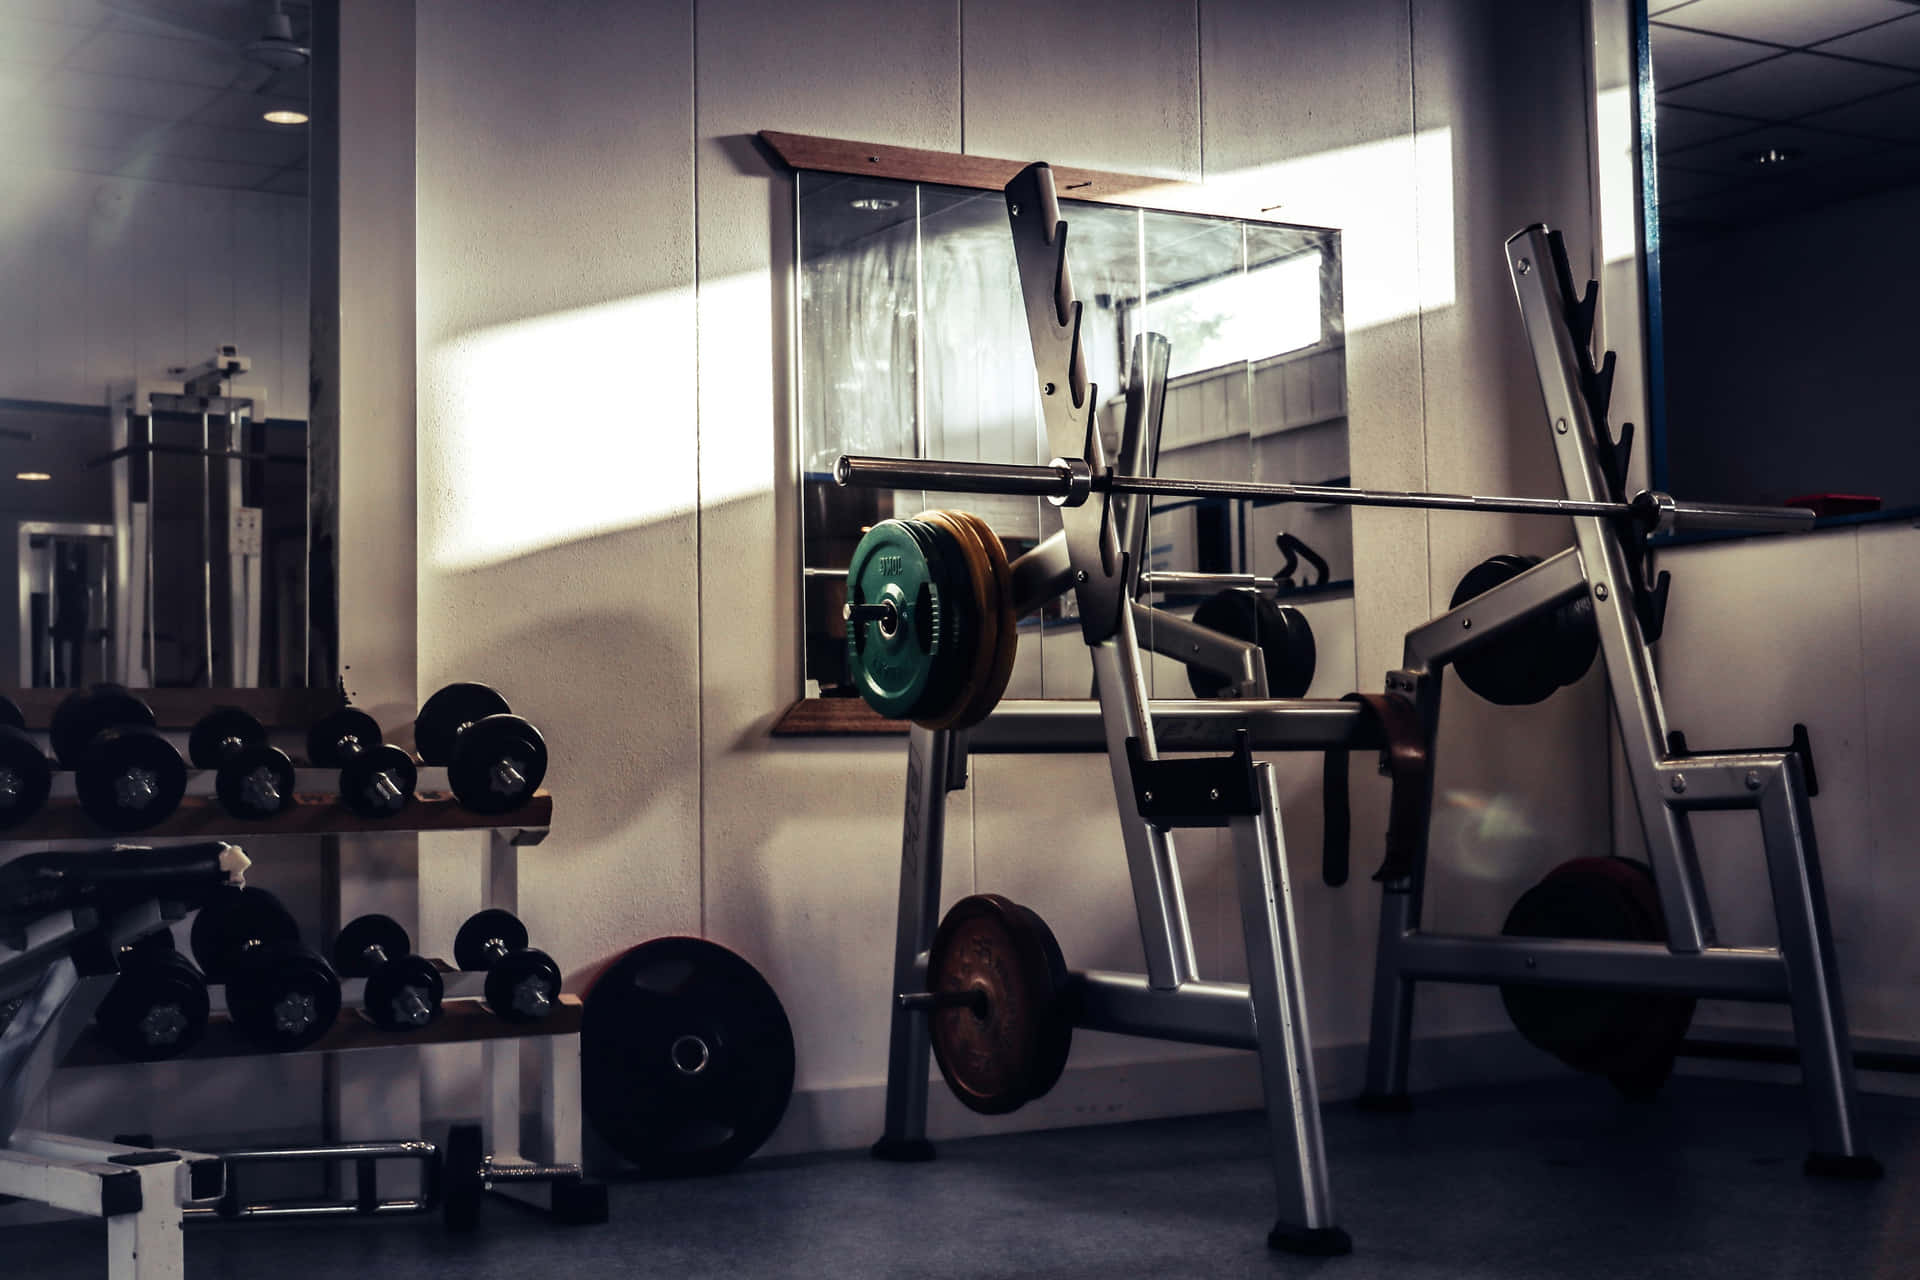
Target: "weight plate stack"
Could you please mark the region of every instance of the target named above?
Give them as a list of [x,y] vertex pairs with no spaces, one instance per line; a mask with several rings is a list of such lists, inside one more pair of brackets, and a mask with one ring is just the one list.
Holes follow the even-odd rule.
[[716,1174],[735,1167],[763,1144],[783,1116],[791,1096],[795,1066],[792,1029],[776,993],[754,966],[730,950],[704,939],[678,936],[655,939],[621,954],[594,977],[586,990],[581,1031],[582,1102],[588,1122],[606,1144],[648,1176]]
[[[1312,630],[1304,613],[1255,591],[1229,588],[1210,597],[1197,607],[1192,620],[1198,625],[1235,639],[1253,642],[1262,649],[1270,698],[1302,698],[1313,681],[1317,656]],[[1187,664],[1188,682],[1197,698],[1216,698],[1234,683],[1226,677],[1196,664]]]
[[[1531,1043],[1579,1070],[1608,1076],[1629,1096],[1644,1096],[1667,1078],[1696,1004],[1692,997],[1645,991],[1613,991],[1515,984],[1501,986],[1502,999],[1515,1026]],[[1574,859],[1557,867],[1515,903],[1502,929],[1506,936],[1664,942],[1667,935],[1651,870],[1643,863],[1615,856]]]
[[1074,1022],[1069,975],[1055,937],[1036,913],[999,895],[976,895],[960,900],[943,918],[929,952],[927,987],[932,993],[980,992],[985,994],[985,1008],[952,1007],[937,1009],[927,1017],[933,1053],[950,1090],[970,1109],[986,1114],[1004,1114],[1044,1095],[1058,1082],[1070,1052]]
[[[1591,601],[1583,595],[1548,613],[1538,614],[1453,660],[1454,669],[1467,688],[1495,705],[1531,705],[1545,700],[1558,690],[1579,680],[1589,669],[1598,651],[1598,635]],[[1451,597],[1449,608],[1455,608],[1541,563],[1538,557],[1506,554],[1484,560],[1464,575]]]

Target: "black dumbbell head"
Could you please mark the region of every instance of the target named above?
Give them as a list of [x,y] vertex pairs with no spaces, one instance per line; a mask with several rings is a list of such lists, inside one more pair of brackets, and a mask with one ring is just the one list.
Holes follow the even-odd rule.
[[102,685],[67,696],[55,710],[49,726],[51,746],[62,767],[71,770],[81,767],[88,744],[103,730],[121,726],[154,726],[155,718],[147,704],[118,685]]
[[[339,933],[332,950],[332,963],[341,974],[348,977],[367,977],[384,964],[404,958],[411,952],[410,938],[404,927],[391,917],[381,914],[367,914],[348,922]],[[383,959],[370,958],[366,953],[377,946],[384,955]]]
[[0,829],[10,828],[31,817],[42,808],[49,795],[52,781],[52,763],[25,729],[0,722]]
[[468,919],[458,930],[454,945],[454,960],[462,971],[479,971],[489,969],[497,958],[488,945],[490,941],[497,941],[506,952],[526,949],[529,935],[523,923],[510,911],[494,908],[480,911]]
[[355,754],[353,750],[344,748],[347,741],[356,742],[363,751],[384,741],[379,725],[370,715],[355,708],[343,707],[324,717],[310,728],[307,738],[307,752],[310,763],[323,768],[341,768]]
[[525,805],[544,779],[548,758],[546,745],[540,732],[524,718],[505,713],[482,717],[460,734],[448,764],[449,785],[461,805],[470,811],[490,814],[505,813]]
[[191,927],[189,941],[193,956],[211,981],[225,981],[235,960],[253,945],[297,941],[299,925],[277,897],[263,888],[224,886],[208,896]]
[[23,731],[26,727],[24,715],[17,703],[9,697],[0,696],[0,727],[9,727]]
[[476,683],[454,683],[443,688],[430,697],[422,707],[414,723],[416,749],[424,762],[431,765],[447,765],[453,760],[455,744],[463,728],[486,717],[510,713],[510,707],[505,698],[488,686]]
[[380,743],[340,764],[340,794],[342,802],[355,814],[365,819],[376,820],[394,817],[413,801],[417,770],[413,758],[400,747]]
[[222,706],[210,712],[194,725],[189,735],[188,756],[195,767],[201,769],[215,769],[231,755],[242,749],[268,745],[267,731],[257,718],[240,708]]
[[554,961],[543,952],[536,949],[521,949],[493,962],[487,973],[484,986],[484,997],[488,1006],[498,1017],[511,1022],[534,1022],[549,1016],[557,1005],[562,983],[560,971]]
[[333,1027],[341,1005],[340,977],[321,955],[295,941],[276,941],[243,954],[226,979],[227,1005],[237,1029],[262,1047],[276,1052],[290,1052],[305,1048],[322,1038]]
[[[95,1019],[101,1036],[119,1057],[137,1061],[157,1061],[175,1057],[197,1042],[207,1027],[210,1007],[206,981],[193,964],[170,948],[142,950],[137,946],[122,951],[122,971],[96,1011]],[[164,930],[148,937],[168,938]]]
[[401,1032],[416,1030],[438,1018],[445,997],[443,979],[433,963],[417,955],[400,955],[368,976],[362,1005],[370,1020],[383,1030]]
[[262,743],[244,747],[221,763],[216,771],[215,786],[216,795],[226,813],[234,818],[251,821],[268,821],[294,804],[296,777],[292,761],[283,751]]
[[99,826],[113,832],[132,832],[153,826],[173,814],[186,792],[187,765],[166,737],[150,725],[127,725],[100,730],[87,744],[74,777],[81,809]]

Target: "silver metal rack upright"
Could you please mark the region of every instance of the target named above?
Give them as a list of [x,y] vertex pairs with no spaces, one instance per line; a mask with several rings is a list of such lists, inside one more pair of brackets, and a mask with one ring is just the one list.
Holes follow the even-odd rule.
[[[1062,508],[1062,530],[1013,563],[1014,610],[1023,616],[1071,590],[1097,679],[1093,701],[1006,701],[966,732],[913,727],[909,736],[884,1135],[873,1149],[879,1158],[926,1159],[929,1046],[926,1002],[898,997],[923,991],[939,912],[946,794],[964,787],[969,752],[1078,751],[1107,754],[1145,958],[1145,973],[1076,972],[1076,1025],[1123,1034],[1256,1050],[1264,1088],[1277,1195],[1272,1247],[1317,1255],[1348,1251],[1328,1189],[1310,1037],[1274,772],[1252,752],[1379,750],[1394,779],[1367,1082],[1376,1099],[1405,1097],[1414,984],[1433,980],[1675,990],[1791,1003],[1813,1100],[1813,1171],[1869,1175],[1878,1167],[1858,1149],[1850,1057],[1800,758],[1793,750],[1689,756],[1670,749],[1650,659],[1665,586],[1644,581],[1644,537],[1678,527],[1810,528],[1812,511],[1677,503],[1664,495],[1622,493],[1624,441],[1604,433],[1605,382],[1587,350],[1592,299],[1574,300],[1562,252],[1541,226],[1511,239],[1508,256],[1567,492],[1563,498],[1491,497],[1167,479],[1152,474],[1156,389],[1143,369],[1166,369],[1164,350],[1137,345],[1121,453],[1134,475],[1108,470],[1079,342],[1079,315],[1049,169],[1030,165],[1005,190],[1052,463],[1042,466],[842,457],[835,472],[842,485],[1047,496]],[[1419,930],[1441,677],[1446,663],[1581,594],[1590,596],[1670,935],[1664,945],[1445,937]],[[1114,495],[1193,492],[1200,484],[1213,496],[1571,516],[1577,545],[1408,634],[1404,669],[1387,674],[1385,692],[1340,700],[1269,699],[1258,649],[1139,602],[1137,502],[1114,503]],[[1759,808],[1782,938],[1778,950],[1717,946],[1685,822],[1694,809]],[[1251,981],[1243,986],[1200,978],[1178,866],[1175,832],[1204,825],[1232,831]],[[1227,676],[1237,697],[1222,701],[1148,700],[1141,664],[1144,651],[1174,652]],[[1162,750],[1230,754],[1165,761]]]

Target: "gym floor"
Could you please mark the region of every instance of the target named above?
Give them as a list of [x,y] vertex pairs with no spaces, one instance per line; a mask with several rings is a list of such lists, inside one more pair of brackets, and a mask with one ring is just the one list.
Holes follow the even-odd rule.
[[[491,1200],[479,1236],[449,1239],[436,1219],[188,1227],[186,1265],[194,1280],[375,1276],[383,1280],[755,1276],[1286,1276],[1599,1280],[1767,1276],[1911,1279],[1920,1274],[1920,1100],[1863,1096],[1862,1127],[1888,1175],[1875,1185],[1804,1178],[1804,1103],[1796,1087],[1682,1077],[1649,1106],[1627,1105],[1597,1081],[1569,1080],[1421,1095],[1409,1116],[1362,1115],[1348,1103],[1328,1108],[1325,1125],[1337,1205],[1357,1244],[1351,1258],[1313,1261],[1270,1254],[1263,1244],[1273,1213],[1260,1117],[1250,1113],[947,1142],[933,1165],[880,1165],[858,1153],[759,1162],[723,1179],[614,1186],[611,1225],[563,1229]],[[9,1235],[5,1274],[54,1280],[98,1274],[97,1223],[29,1228]]]

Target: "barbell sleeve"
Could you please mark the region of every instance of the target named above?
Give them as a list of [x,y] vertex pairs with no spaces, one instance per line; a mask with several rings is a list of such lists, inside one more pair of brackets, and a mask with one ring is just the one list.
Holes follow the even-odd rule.
[[1750,532],[1802,532],[1811,529],[1817,514],[1811,508],[1680,502],[1663,493],[1649,491],[1637,495],[1631,504],[1636,514],[1652,533],[1731,531]]
[[842,455],[835,464],[835,481],[840,486],[938,490],[943,492],[1059,497],[1069,493],[1073,476],[1065,466],[955,461],[935,461],[852,455]]

